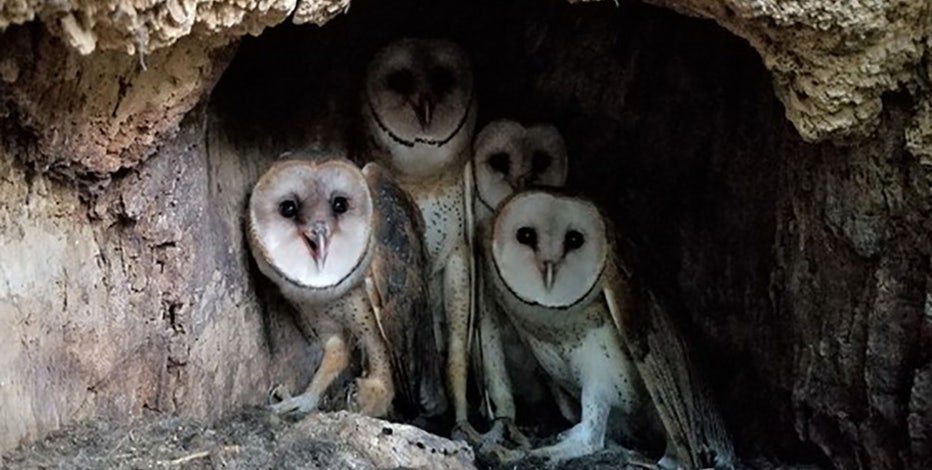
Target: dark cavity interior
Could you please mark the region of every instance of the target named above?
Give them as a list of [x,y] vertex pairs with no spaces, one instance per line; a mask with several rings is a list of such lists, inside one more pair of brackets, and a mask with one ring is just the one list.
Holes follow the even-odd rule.
[[[773,379],[773,373],[792,361],[791,343],[779,319],[760,320],[773,311],[769,277],[775,264],[774,236],[787,160],[817,154],[820,147],[803,144],[783,113],[783,107],[774,95],[770,77],[750,45],[709,21],[681,16],[668,10],[630,2],[598,2],[571,5],[561,0],[473,1],[395,1],[353,0],[351,11],[322,27],[285,24],[244,40],[210,101],[210,141],[228,145],[248,165],[264,165],[281,152],[305,146],[353,145],[362,135],[357,121],[358,97],[368,59],[385,43],[404,36],[444,36],[461,44],[471,56],[480,99],[477,131],[492,118],[507,117],[527,123],[550,121],[561,130],[569,150],[569,186],[590,196],[607,211],[626,247],[634,254],[631,270],[664,297],[696,351],[740,453],[750,450],[801,462],[817,460],[815,449],[800,443],[794,430],[789,387]],[[543,435],[566,427],[550,402],[530,404],[517,397],[519,423],[539,426]]]

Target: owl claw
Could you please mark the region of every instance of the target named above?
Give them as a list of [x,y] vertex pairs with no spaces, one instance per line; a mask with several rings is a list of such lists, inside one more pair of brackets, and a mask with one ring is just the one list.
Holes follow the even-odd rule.
[[354,413],[359,413],[358,396],[358,389],[356,381],[351,381],[346,387],[346,394],[345,401],[347,410]]
[[508,420],[508,421],[505,425],[507,432],[508,438],[520,448],[523,449],[528,449],[531,447],[531,443],[527,436],[522,432],[512,420]]
[[281,402],[291,398],[291,394],[285,386],[281,384],[273,384],[270,388],[267,395],[269,405],[273,405]]
[[[528,454],[528,450],[531,446],[529,440],[517,427],[510,418],[497,418],[488,432],[478,436],[478,443],[474,445],[478,454],[489,460],[494,461],[497,465],[509,463],[525,458]],[[516,444],[519,448],[510,448],[505,445],[506,440]]]
[[678,460],[675,456],[666,455],[662,458],[656,462],[655,467],[661,470],[679,470],[683,469]]
[[[292,415],[309,413],[316,410],[319,400],[308,393],[306,393],[293,397],[287,398],[277,403],[271,404],[270,408],[273,413],[280,415]],[[270,399],[272,398],[270,392]]]
[[582,425],[582,423],[579,423],[559,433],[556,436],[556,442],[569,441],[579,441],[588,443],[589,437],[587,428]]
[[605,446],[601,439],[601,436],[597,436],[592,432],[590,427],[587,427],[585,422],[580,422],[564,432],[559,434],[558,442],[554,444],[530,450],[528,454],[533,457],[547,459],[548,464],[555,464],[566,460],[575,458],[602,450]]
[[495,444],[490,448],[481,449],[480,454],[497,462],[497,465],[504,465],[518,461],[526,458],[530,455],[528,450],[522,449],[509,449],[499,444]]
[[531,447],[530,441],[510,418],[496,418],[491,429],[486,433],[481,435],[479,443],[481,449],[491,445],[501,445],[507,440],[516,445],[521,449],[527,449]]
[[455,425],[451,433],[451,440],[457,440],[464,441],[473,446],[479,444],[481,440],[481,436],[468,421],[461,421]]

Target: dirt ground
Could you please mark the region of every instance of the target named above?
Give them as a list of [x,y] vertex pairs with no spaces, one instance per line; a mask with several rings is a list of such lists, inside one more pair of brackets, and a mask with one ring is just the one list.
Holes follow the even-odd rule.
[[[481,456],[475,458],[472,450],[460,442],[454,442],[410,426],[368,418],[346,412],[321,412],[297,421],[279,418],[260,407],[249,407],[211,424],[154,413],[129,425],[106,420],[87,421],[53,433],[43,440],[0,457],[0,469],[117,469],[349,469],[354,470],[414,468],[435,469],[528,470],[546,468],[553,470],[595,470],[656,469],[650,458],[614,445],[603,451],[549,467],[542,460],[529,458],[507,464],[496,464]],[[819,470],[813,466],[780,465],[763,459],[742,462],[738,470]],[[552,440],[531,437],[536,447]]]
[[271,417],[266,411],[258,408],[250,408],[210,426],[188,419],[169,417],[142,419],[130,425],[123,425],[104,420],[89,421],[54,433],[44,440],[6,455],[2,458],[3,468],[20,469],[49,468],[109,468],[116,469],[171,468],[209,469],[216,468],[304,468],[312,469],[343,468],[365,469],[374,468],[351,448],[322,440],[303,440],[293,443],[287,436],[291,424]]
[[[242,410],[213,424],[207,424],[188,419],[152,415],[127,425],[105,420],[88,421],[56,432],[41,441],[9,453],[0,459],[0,466],[6,469],[56,468],[61,469],[148,469],[171,468],[196,469],[257,469],[261,468],[292,469],[383,469],[353,445],[323,436],[309,436],[300,423],[276,418],[262,408],[254,407]],[[609,469],[630,468],[621,463],[627,460],[625,451],[617,448],[564,463],[558,469]],[[541,468],[543,461],[528,459],[507,465],[492,466],[480,459],[475,468],[523,470]],[[340,413],[323,413],[336,417]]]

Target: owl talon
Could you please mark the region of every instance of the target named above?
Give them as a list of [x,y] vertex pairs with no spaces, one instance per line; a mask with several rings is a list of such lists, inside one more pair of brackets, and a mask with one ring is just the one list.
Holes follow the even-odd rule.
[[531,446],[531,442],[526,436],[511,419],[508,419],[504,426],[506,430],[508,439],[522,449],[529,449]]
[[519,430],[516,428],[510,433],[510,437],[513,442],[518,445],[518,448],[523,449],[530,449],[532,446],[530,440]]
[[345,401],[347,410],[354,413],[359,413],[358,392],[358,387],[356,381],[352,381],[347,384],[346,388],[346,392]]
[[518,461],[527,458],[529,455],[529,451],[524,449],[509,449],[499,444],[493,444],[488,447],[484,446],[479,451],[480,455],[497,463],[497,465],[504,465]]
[[[481,436],[477,452],[485,458],[496,462],[500,465],[523,459],[528,455],[528,451],[530,447],[530,442],[518,429],[509,418],[497,418],[493,424],[492,429]],[[507,439],[518,445],[517,449],[509,448],[502,444]]]
[[291,398],[291,394],[285,386],[281,384],[274,384],[268,391],[267,395],[268,399],[268,404],[273,405],[284,401]]
[[580,432],[581,428],[577,426],[574,426],[570,428],[558,433],[555,437],[556,441],[559,442],[567,440],[572,439],[574,435]]
[[271,411],[279,415],[287,415],[306,414],[316,410],[319,400],[318,398],[314,397],[311,394],[306,393],[283,400],[270,406]]
[[531,447],[530,441],[520,430],[511,418],[496,418],[491,429],[480,436],[479,447],[482,449],[495,445],[502,445],[506,440],[516,445],[521,449],[527,449]]
[[464,441],[473,446],[479,445],[481,443],[482,437],[468,421],[461,421],[455,425],[451,433],[451,440],[457,440]]
[[528,453],[530,456],[547,459],[549,464],[554,464],[593,453],[603,449],[605,446],[601,440],[602,436],[594,434],[589,426],[588,427],[585,422],[581,422],[560,434],[559,440],[554,444],[530,450]]
[[656,468],[663,470],[678,470],[682,468],[679,464],[678,460],[673,456],[667,455],[656,462]]

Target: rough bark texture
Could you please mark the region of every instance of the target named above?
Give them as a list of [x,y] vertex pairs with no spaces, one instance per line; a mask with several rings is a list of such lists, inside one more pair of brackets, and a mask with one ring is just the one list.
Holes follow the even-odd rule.
[[147,409],[211,418],[245,403],[261,403],[274,375],[291,376],[281,372],[311,368],[316,351],[308,348],[294,328],[282,328],[307,362],[281,355],[275,363],[266,340],[267,323],[253,288],[240,225],[241,204],[250,181],[257,179],[261,162],[209,161],[204,140],[203,112],[196,112],[176,137],[163,143],[158,156],[120,176],[102,195],[87,203],[80,200],[81,191],[73,185],[54,182],[17,160],[36,154],[35,146],[23,146],[15,140],[25,134],[20,130],[7,128],[0,152],[4,178],[0,182],[4,203],[0,208],[0,277],[0,339],[0,401],[4,419],[0,421],[0,445],[7,449],[23,440],[31,440],[72,421],[100,415],[130,416]]
[[[387,3],[361,1],[324,28],[280,27],[244,41],[219,86],[210,94],[233,54],[231,39],[283,20],[295,2],[158,2],[138,8],[125,1],[105,8],[66,2],[10,2],[0,5],[0,25],[42,20],[0,33],[0,197],[0,450],[35,439],[64,424],[93,416],[131,416],[146,408],[211,419],[242,403],[260,403],[270,382],[283,381],[294,390],[308,379],[317,349],[301,338],[276,295],[251,272],[239,223],[249,187],[279,151],[351,138],[358,79],[371,52],[397,34],[443,33],[462,43],[474,58],[481,91],[480,121],[500,116],[556,121],[571,148],[571,184],[586,189],[607,208],[640,257],[634,270],[680,307],[678,316],[708,364],[710,378],[741,453],[847,469],[932,469],[932,102],[927,87],[930,7],[923,2],[788,2],[656,0],[682,13],[713,18],[718,24],[643,5],[602,3],[570,5],[555,1]],[[307,2],[294,22],[325,20],[344,4]],[[171,28],[172,10],[182,3],[187,26]],[[140,23],[148,35],[144,70],[138,55]]]
[[713,19],[731,32],[746,39],[760,54],[767,68],[772,71],[776,94],[784,104],[787,116],[806,140],[864,138],[877,127],[882,107],[882,94],[903,85],[915,84],[916,74],[921,69],[932,18],[928,2],[904,0],[897,1],[871,0],[856,2],[838,2],[815,0],[785,1],[711,0],[647,0],[649,2],[689,14]]
[[194,36],[210,45],[223,44],[246,34],[258,35],[266,27],[283,21],[297,7],[308,19],[322,24],[340,11],[340,1],[322,0],[315,1],[281,0],[260,1],[256,0],[169,0],[156,2],[137,0],[110,0],[91,2],[69,0],[50,2],[39,0],[12,0],[0,5],[0,29],[38,19],[68,45],[82,54],[89,54],[96,50],[120,50],[130,54],[147,54],[170,45],[187,36]]
[[107,182],[114,172],[135,166],[154,153],[159,143],[172,136],[184,115],[211,90],[231,57],[229,44],[244,34],[259,34],[265,27],[279,23],[294,11],[293,22],[324,23],[346,7],[346,0],[301,1],[296,10],[296,0],[257,1],[171,0],[160,2],[113,0],[102,2],[74,2],[16,1],[0,3],[0,29],[35,19],[42,20],[27,27],[12,27],[0,39],[0,78],[9,96],[12,113],[37,136],[39,146],[35,166],[96,187]]
[[153,154],[160,144],[173,136],[184,116],[213,88],[232,55],[233,49],[208,47],[193,36],[186,37],[170,48],[161,49],[146,57],[146,67],[135,57],[122,52],[110,51],[84,56],[67,47],[40,26],[10,28],[0,39],[0,68],[3,72],[0,90],[4,91],[6,112],[35,137],[35,152],[20,156],[20,160],[38,169],[97,190],[106,184],[115,172],[134,167]]

